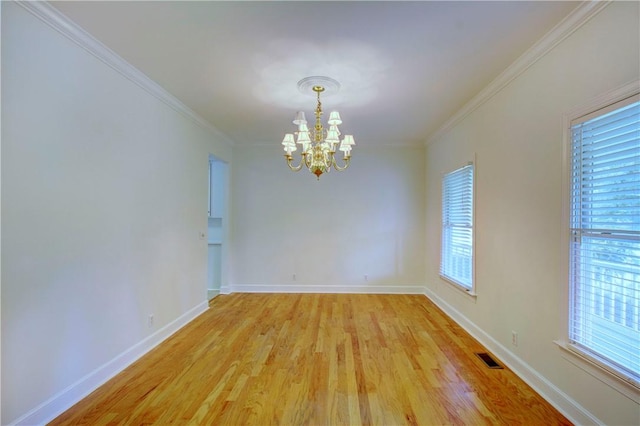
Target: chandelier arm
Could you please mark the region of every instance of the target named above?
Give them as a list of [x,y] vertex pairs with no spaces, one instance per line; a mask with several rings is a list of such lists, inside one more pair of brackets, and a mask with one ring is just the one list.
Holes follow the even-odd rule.
[[334,152],[332,151],[328,151],[328,158],[325,157],[325,164],[327,171],[327,173],[330,172],[332,166],[335,162],[334,156]]
[[300,162],[298,166],[293,166],[292,162],[293,158],[291,155],[285,155],[286,161],[287,159],[287,164],[288,166],[291,170],[296,172],[301,170],[304,163],[305,164],[306,163],[305,158],[306,160],[306,154],[302,154],[302,157]]
[[306,151],[308,152],[303,153],[303,160],[304,164],[308,169],[311,167],[312,161],[312,157],[313,155],[311,151]]
[[338,171],[343,171],[347,169],[350,163],[350,160],[351,156],[348,156],[344,157],[344,164],[343,166],[339,166],[334,156],[332,154],[332,160],[333,158],[332,164],[333,162],[333,167]]

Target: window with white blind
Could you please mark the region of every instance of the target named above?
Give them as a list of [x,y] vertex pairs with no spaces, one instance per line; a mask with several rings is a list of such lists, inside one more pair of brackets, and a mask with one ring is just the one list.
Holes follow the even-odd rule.
[[473,178],[474,164],[470,164],[445,175],[442,182],[442,230],[441,253],[440,276],[462,287],[466,290],[473,291]]
[[569,314],[568,335],[571,346],[593,361],[636,386],[640,386],[640,97],[636,95],[573,121],[571,125],[570,228],[569,269]]

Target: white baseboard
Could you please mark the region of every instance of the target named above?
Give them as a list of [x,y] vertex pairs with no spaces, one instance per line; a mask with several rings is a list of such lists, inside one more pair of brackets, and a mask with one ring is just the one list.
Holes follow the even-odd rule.
[[191,321],[208,309],[208,304],[205,300],[173,321],[87,375],[27,413],[9,424],[11,425],[43,425],[51,421],[130,365]]
[[490,351],[503,363],[574,424],[604,424],[583,407],[559,389],[520,358],[497,341],[427,287],[424,287],[424,294],[458,324]]
[[235,285],[229,289],[230,292],[247,293],[341,293],[364,294],[424,294],[424,286],[393,286],[389,285],[385,286],[377,285],[370,286],[344,285],[262,285],[253,284],[255,285]]

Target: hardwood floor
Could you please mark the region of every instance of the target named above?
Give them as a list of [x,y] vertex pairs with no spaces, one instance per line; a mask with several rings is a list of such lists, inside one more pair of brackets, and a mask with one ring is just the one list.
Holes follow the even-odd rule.
[[219,296],[212,300],[209,310],[131,366],[56,419],[50,424],[117,424],[316,425],[446,425],[534,425],[571,424],[567,420],[508,369],[488,369],[474,353],[487,351],[422,295],[279,294],[233,294]]

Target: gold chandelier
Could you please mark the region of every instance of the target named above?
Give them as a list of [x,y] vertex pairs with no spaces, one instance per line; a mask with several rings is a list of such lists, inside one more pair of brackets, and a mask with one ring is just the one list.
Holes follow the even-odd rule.
[[[339,140],[340,132],[338,127],[342,122],[339,112],[335,111],[331,112],[327,121],[329,127],[326,131],[321,123],[322,109],[320,94],[328,89],[334,92],[338,90],[340,86],[338,82],[327,77],[315,77],[304,78],[298,82],[299,89],[303,91],[309,88],[317,94],[317,105],[315,111],[315,126],[310,131],[303,111],[298,111],[292,124],[298,125],[295,141],[293,133],[286,133],[282,143],[285,153],[285,158],[289,167],[293,171],[300,171],[304,165],[319,178],[324,173],[329,172],[332,167],[336,170],[343,171],[349,166],[352,147],[355,143],[352,135],[345,135],[341,141]],[[301,145],[301,160],[297,167],[293,165],[292,152],[297,151],[296,142]],[[336,147],[339,143],[338,150],[344,152],[343,165],[338,165],[335,158]]]

